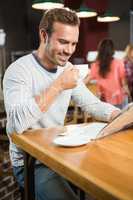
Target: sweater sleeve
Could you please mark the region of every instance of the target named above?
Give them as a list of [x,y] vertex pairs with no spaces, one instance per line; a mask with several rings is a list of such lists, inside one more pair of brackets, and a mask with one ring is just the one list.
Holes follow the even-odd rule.
[[113,111],[118,110],[120,110],[119,109],[112,105],[108,103],[103,102],[100,100],[94,95],[89,90],[84,84],[82,81],[75,89],[74,88],[72,95],[73,99],[82,110],[93,116],[96,120],[105,121],[109,121],[111,115]]
[[17,67],[13,65],[8,68],[5,74],[3,82],[4,102],[7,115],[7,131],[9,134],[14,132],[21,133],[29,128],[37,121],[41,118],[42,114],[42,113],[37,105],[33,96],[32,93],[31,74],[29,74],[28,69],[26,72],[22,65]]

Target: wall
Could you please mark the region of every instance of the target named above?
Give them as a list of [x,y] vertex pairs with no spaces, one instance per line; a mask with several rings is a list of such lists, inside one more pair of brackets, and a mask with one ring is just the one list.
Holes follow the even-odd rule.
[[121,20],[117,22],[109,23],[109,27],[108,34],[113,40],[115,44],[117,50],[124,50],[127,44],[129,43],[130,39],[130,12],[129,14],[130,9],[132,6],[132,0],[120,1],[122,0],[109,0],[109,7],[111,11],[112,9],[114,14],[118,14],[120,16]]
[[[98,23],[97,21],[97,17],[93,17],[91,18],[87,18],[81,19],[80,33],[79,48],[79,55],[80,55],[86,59],[87,52],[91,50],[96,50],[97,46],[97,45],[102,38],[107,37],[108,31],[108,24],[102,23]],[[107,1],[105,0],[89,0],[85,2],[88,8],[89,7],[94,9],[98,12],[102,12],[105,10],[106,10],[107,5]]]
[[15,51],[29,49],[31,45],[30,42],[31,42],[29,38],[31,33],[30,33],[29,29],[28,8],[28,4],[26,0],[19,0],[21,1],[15,0],[5,0],[7,1],[1,0],[0,3],[0,28],[2,28],[5,30],[6,34],[6,47],[5,45],[6,50],[7,60],[7,64],[9,63],[10,59],[10,55],[12,51]]
[[11,166],[9,158],[8,147],[9,147],[8,140],[5,135],[5,129],[1,127],[1,122],[3,121],[0,121],[0,200],[20,200],[21,198],[21,196],[19,190],[18,185],[13,175]]

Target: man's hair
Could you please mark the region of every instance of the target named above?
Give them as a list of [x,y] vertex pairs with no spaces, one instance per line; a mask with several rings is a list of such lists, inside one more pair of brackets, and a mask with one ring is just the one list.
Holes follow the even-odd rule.
[[39,29],[42,29],[47,32],[48,36],[49,34],[49,37],[54,30],[53,29],[53,25],[55,22],[59,22],[64,24],[74,26],[78,26],[80,25],[80,21],[76,13],[76,12],[66,8],[54,8],[56,9],[51,9],[46,11],[43,16],[41,20],[39,25]]

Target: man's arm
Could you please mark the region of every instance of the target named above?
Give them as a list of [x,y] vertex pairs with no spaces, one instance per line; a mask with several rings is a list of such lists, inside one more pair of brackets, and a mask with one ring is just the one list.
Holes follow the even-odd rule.
[[120,114],[122,112],[119,110],[116,110],[112,111],[112,112],[110,116],[108,121],[110,122]]
[[9,67],[5,74],[3,84],[4,97],[4,101],[8,119],[7,128],[8,133],[17,132],[17,133],[21,133],[34,125],[38,121],[42,118],[44,112],[46,112],[51,105],[56,99],[62,90],[73,88],[77,84],[78,70],[72,67],[65,69],[63,73],[51,84],[49,88],[46,89],[39,94],[35,96],[33,96],[32,87],[32,81],[33,81],[31,77],[30,70],[25,67],[22,66],[24,65],[19,65],[16,62],[17,66],[13,64],[13,66]]
[[89,114],[94,118],[97,120],[102,121],[106,121],[108,122],[120,112],[120,109],[116,108],[116,107],[108,103],[103,102],[99,99],[91,92],[89,90],[85,85],[86,84],[82,83],[81,84],[77,86],[77,87],[73,89],[73,91],[72,95],[73,99],[81,109]]
[[72,66],[67,68],[66,68],[62,74],[53,82],[51,86],[43,91],[39,95],[35,96],[35,100],[39,107],[42,112],[43,112],[47,111],[50,106],[55,99],[62,91],[67,89],[71,89],[75,87],[76,87],[78,78],[78,70],[74,68]]

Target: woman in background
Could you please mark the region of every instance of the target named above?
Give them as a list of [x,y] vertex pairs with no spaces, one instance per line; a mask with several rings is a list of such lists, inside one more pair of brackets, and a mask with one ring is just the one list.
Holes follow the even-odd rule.
[[130,93],[130,101],[133,101],[133,44],[129,44],[126,48],[125,53],[125,57],[124,62],[125,66],[126,76],[128,86]]
[[[112,40],[110,39],[104,39],[99,43],[98,48],[98,54],[95,62],[91,64],[91,71],[89,77],[89,79],[94,79],[97,81],[98,95],[100,99],[104,101],[112,104],[120,108],[123,108],[127,103],[127,99],[126,97],[128,93],[128,90],[125,79],[125,73],[124,62],[121,60],[117,59],[113,57],[114,53],[114,45]],[[84,81],[84,82],[88,81],[88,76]]]

